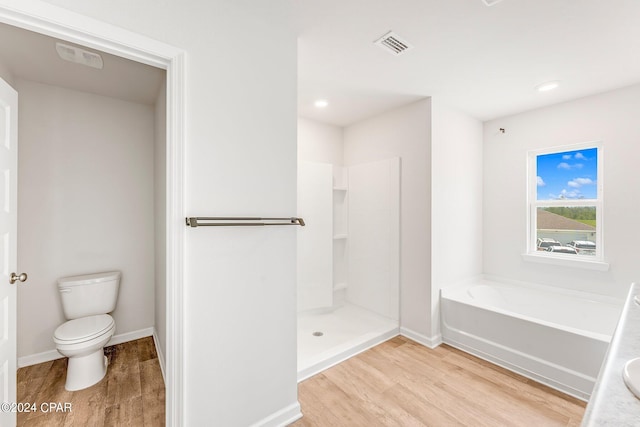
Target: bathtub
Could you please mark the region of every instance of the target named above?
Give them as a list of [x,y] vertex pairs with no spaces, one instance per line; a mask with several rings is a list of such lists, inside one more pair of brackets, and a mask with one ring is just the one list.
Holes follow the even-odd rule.
[[495,281],[479,280],[461,287],[441,289],[441,316],[443,341],[448,344],[583,400],[588,400],[592,390],[622,309],[624,301],[610,298],[540,286],[517,284],[508,284]]

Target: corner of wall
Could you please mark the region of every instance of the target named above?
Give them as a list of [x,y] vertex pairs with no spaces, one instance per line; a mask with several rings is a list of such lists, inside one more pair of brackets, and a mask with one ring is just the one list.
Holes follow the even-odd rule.
[[1,78],[11,86],[15,88],[15,82],[13,74],[10,69],[6,66],[6,64],[1,61],[0,62],[0,78]]
[[432,263],[431,286],[431,336],[437,336],[440,332],[440,309],[439,296],[441,288],[481,274],[482,270],[483,202],[483,127],[480,121],[434,98],[431,101],[432,111],[431,176],[431,243]]
[[346,167],[396,157],[401,159],[400,176],[400,220],[401,224],[400,251],[400,317],[401,327],[425,336],[430,334],[430,297],[429,286],[431,270],[430,186],[431,98],[425,98],[358,122],[344,128],[345,154],[344,160]]

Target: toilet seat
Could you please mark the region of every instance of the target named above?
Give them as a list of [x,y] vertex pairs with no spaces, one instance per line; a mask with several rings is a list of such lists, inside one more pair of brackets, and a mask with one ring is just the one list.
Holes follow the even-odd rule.
[[101,336],[113,330],[115,326],[115,322],[111,316],[106,314],[97,315],[84,317],[68,321],[61,325],[55,330],[53,339],[56,344],[65,344],[67,345],[85,342]]

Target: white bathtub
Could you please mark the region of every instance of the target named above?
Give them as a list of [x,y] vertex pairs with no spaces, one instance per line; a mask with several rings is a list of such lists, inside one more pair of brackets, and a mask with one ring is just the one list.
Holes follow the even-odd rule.
[[443,342],[478,356],[581,399],[588,400],[592,390],[622,309],[623,301],[587,294],[530,285],[515,285],[483,280],[463,287],[449,288],[441,290],[441,309]]

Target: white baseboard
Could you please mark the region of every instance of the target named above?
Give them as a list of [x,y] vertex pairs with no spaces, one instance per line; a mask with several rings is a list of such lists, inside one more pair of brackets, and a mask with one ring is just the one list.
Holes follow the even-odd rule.
[[20,368],[37,364],[46,362],[64,357],[56,350],[52,350],[25,356],[17,358],[17,367]]
[[437,336],[429,337],[424,335],[416,332],[404,327],[400,327],[400,335],[412,340],[429,348],[433,349],[439,346],[443,342],[441,333],[436,335]]
[[[54,360],[64,357],[55,349],[35,354],[19,357],[17,361],[17,367],[19,368],[29,366]],[[153,334],[154,328],[146,328],[140,330],[114,335],[106,345],[106,346],[110,346],[154,335]]]
[[276,412],[254,424],[250,427],[279,427],[286,426],[301,418],[302,418],[301,408],[299,402],[296,402]]
[[159,340],[157,336],[157,332],[155,328],[153,328],[153,339],[160,366],[163,379],[163,381],[166,385],[165,368],[165,360],[164,355],[159,346]]
[[110,346],[120,344],[126,342],[132,341],[143,338],[148,337],[153,335],[154,327],[151,327],[116,335],[114,335],[111,339],[105,346]]

